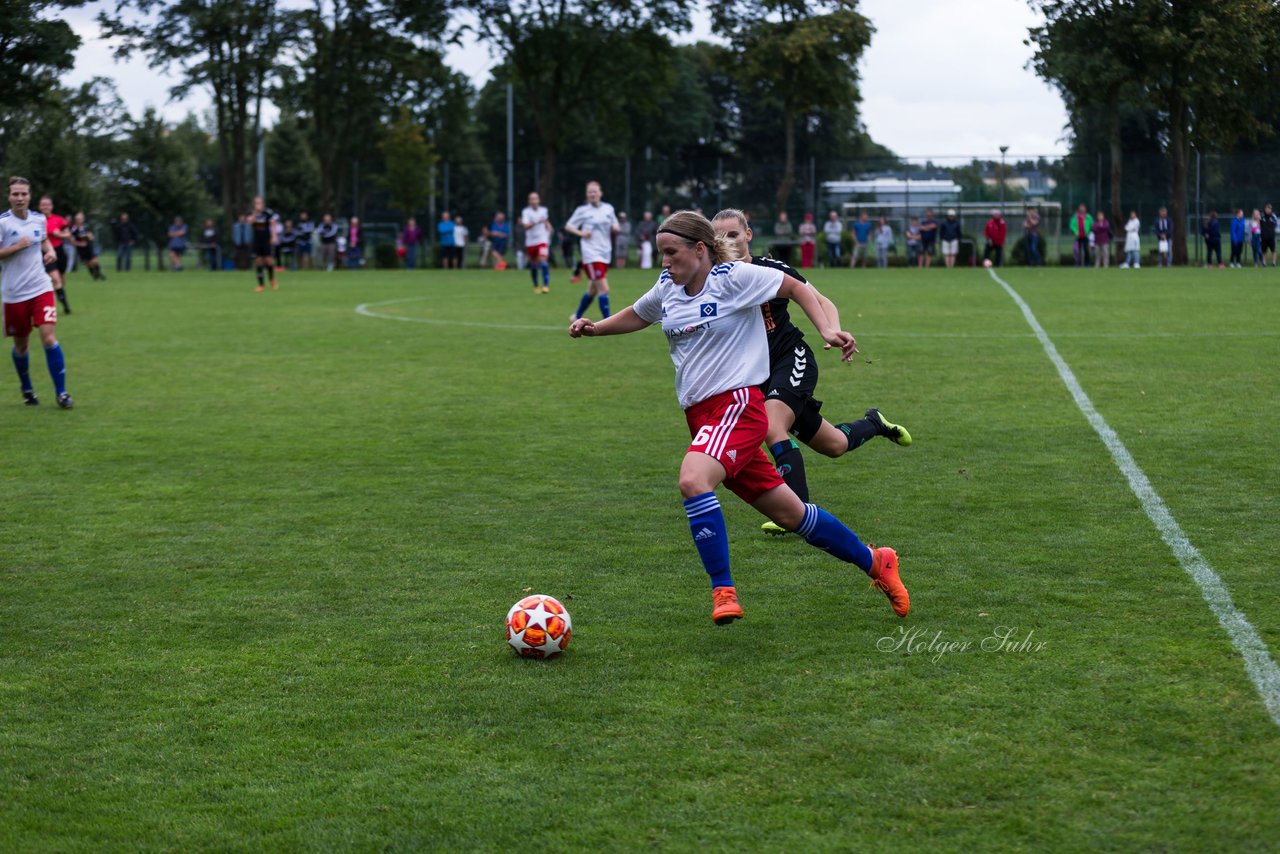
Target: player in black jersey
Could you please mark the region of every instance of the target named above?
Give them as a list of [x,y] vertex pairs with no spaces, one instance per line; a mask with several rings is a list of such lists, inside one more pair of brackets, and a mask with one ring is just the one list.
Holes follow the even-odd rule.
[[99,281],[106,281],[106,276],[101,271],[94,233],[88,228],[84,211],[79,211],[74,215],[70,230],[70,242],[75,247],[78,259],[89,272],[93,279]]
[[253,200],[253,210],[249,217],[249,222],[252,232],[252,250],[257,278],[256,292],[264,291],[264,273],[268,276],[272,291],[278,288],[275,269],[274,248],[277,242],[278,216],[270,209],[266,207],[263,197],[255,196]]
[[[803,457],[796,442],[789,438],[789,433],[819,453],[835,458],[855,449],[876,436],[882,436],[899,445],[910,445],[912,438],[906,429],[885,419],[876,407],[868,409],[862,419],[832,425],[819,414],[823,402],[814,397],[818,376],[817,360],[799,328],[789,318],[789,299],[775,299],[762,306],[769,347],[770,377],[762,387],[769,424],[766,441],[777,468],[786,483],[806,503],[809,499]],[[741,210],[725,209],[716,214],[713,225],[718,235],[725,237],[734,245],[736,257],[756,265],[771,267],[810,285],[795,269],[771,258],[750,256],[749,248],[752,233]],[[834,327],[839,328],[838,310],[832,302],[813,288]],[[786,533],[779,526],[766,522],[761,529],[771,533]]]

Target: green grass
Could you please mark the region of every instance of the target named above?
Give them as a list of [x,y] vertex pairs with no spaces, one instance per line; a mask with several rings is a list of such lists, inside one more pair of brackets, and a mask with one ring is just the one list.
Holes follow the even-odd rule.
[[[812,495],[867,539],[898,548],[914,610],[901,622],[859,573],[794,539],[761,536],[756,514],[725,492],[735,571],[748,619],[717,629],[674,481],[687,437],[661,335],[570,341],[563,331],[579,291],[558,280],[550,296],[530,296],[525,274],[514,272],[284,274],[280,293],[253,294],[248,274],[116,274],[103,286],[72,277],[73,315],[59,323],[76,410],[58,411],[38,355],[32,369],[45,406],[24,409],[11,375],[0,399],[0,481],[9,499],[0,538],[0,850],[594,849],[907,851],[1263,850],[1280,838],[1280,738],[1229,639],[1155,530],[1007,295],[981,271],[823,271],[818,278],[865,354],[850,367],[825,354],[820,394],[833,421],[877,405],[915,436],[908,450],[879,440],[836,462],[808,455]],[[1280,650],[1278,547],[1280,305],[1275,271],[1008,271],[1004,275],[1029,303],[1096,404],[1272,651]],[[502,641],[502,616],[526,589],[562,597],[575,620],[571,651],[551,664],[517,660]],[[971,647],[944,654],[879,650],[902,631]],[[1014,653],[979,648],[1002,625],[1044,646]],[[631,270],[612,277],[618,308],[642,294],[653,277]],[[395,318],[357,316],[363,302]]]

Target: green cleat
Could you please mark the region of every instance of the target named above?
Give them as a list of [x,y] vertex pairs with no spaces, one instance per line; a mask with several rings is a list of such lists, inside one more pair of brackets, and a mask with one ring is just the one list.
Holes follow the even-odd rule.
[[866,411],[866,417],[877,425],[880,435],[901,446],[909,446],[912,442],[912,438],[906,428],[888,421],[875,407]]
[[767,521],[760,526],[762,531],[771,535],[780,536],[789,533],[786,529],[778,525],[771,521]]

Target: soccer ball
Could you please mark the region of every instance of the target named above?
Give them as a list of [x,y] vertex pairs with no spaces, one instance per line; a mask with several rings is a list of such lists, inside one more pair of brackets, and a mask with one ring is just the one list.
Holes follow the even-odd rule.
[[506,617],[506,635],[508,644],[522,657],[539,658],[554,658],[567,648],[571,635],[571,624],[570,615],[562,604],[554,597],[536,594],[525,597],[512,606]]
[[982,265],[986,268],[990,268],[993,266],[993,262],[989,259],[985,259]]

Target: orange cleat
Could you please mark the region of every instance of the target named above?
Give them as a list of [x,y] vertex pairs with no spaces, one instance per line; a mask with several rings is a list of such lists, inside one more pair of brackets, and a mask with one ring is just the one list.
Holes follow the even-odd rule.
[[274,290],[278,290],[278,286],[277,282],[273,280],[270,284],[271,290],[276,291]]
[[256,292],[261,293],[265,291],[265,287],[261,284],[256,286],[255,291]]
[[910,607],[909,595],[899,576],[899,560],[895,551],[889,547],[877,548],[871,547],[873,555],[873,565],[869,575],[871,579],[871,586],[876,587],[886,594],[896,615],[903,618],[908,614]]
[[727,625],[744,616],[744,612],[738,601],[735,588],[730,586],[713,587],[713,604],[712,619],[718,625]]

